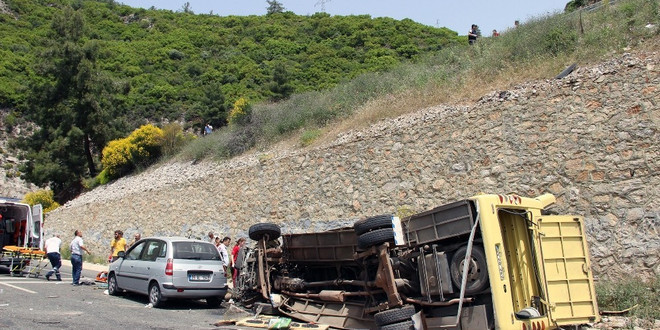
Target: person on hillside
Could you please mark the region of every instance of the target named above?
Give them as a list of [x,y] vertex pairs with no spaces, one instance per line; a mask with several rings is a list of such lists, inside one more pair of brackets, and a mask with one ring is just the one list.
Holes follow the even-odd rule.
[[476,43],[477,39],[480,35],[480,32],[477,25],[472,23],[471,28],[468,33],[468,41],[470,45],[474,45],[472,44]]
[[493,29],[492,33],[492,37],[497,37],[501,34],[495,29]]
[[111,258],[110,262],[113,262],[119,258],[117,254],[121,251],[125,252],[127,244],[125,239],[123,237],[123,232],[120,230],[116,230],[114,233],[114,238],[111,242],[110,244],[111,248]]
[[242,264],[242,260],[239,260],[239,252],[240,254],[242,248],[244,247],[246,239],[242,237],[237,240],[237,241],[235,245],[232,250],[232,255],[234,267],[233,268],[233,274],[232,279],[235,284],[236,280],[239,274],[239,269]]
[[60,251],[61,243],[60,234],[56,234],[52,237],[45,241],[44,249],[51,265],[53,269],[45,274],[45,278],[49,281],[51,276],[55,273],[57,281],[62,281],[59,269],[60,269],[61,265],[61,256]]
[[207,123],[204,128],[204,134],[205,136],[211,134],[213,130],[213,127],[209,124],[211,123]]
[[73,280],[72,281],[72,285],[79,286],[81,282],[79,282],[82,270],[83,264],[83,260],[82,255],[83,251],[88,252],[86,253],[91,254],[87,248],[84,245],[82,237],[82,232],[79,230],[75,230],[74,235],[74,239],[71,241],[70,246],[71,255],[72,273]]

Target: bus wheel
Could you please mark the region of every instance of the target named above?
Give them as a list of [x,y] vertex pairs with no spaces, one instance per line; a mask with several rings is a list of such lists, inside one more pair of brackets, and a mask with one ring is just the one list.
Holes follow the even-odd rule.
[[392,228],[382,228],[384,229],[379,229],[368,232],[363,234],[358,237],[358,248],[363,249],[368,249],[369,247],[381,244],[385,242],[392,241],[394,240],[394,234]]
[[387,325],[404,321],[410,320],[415,313],[415,307],[412,305],[405,305],[400,308],[396,308],[385,310],[374,315],[374,319],[375,323],[379,326]]
[[[485,254],[482,246],[474,245],[472,249],[471,256],[469,260],[469,264],[466,285],[466,294],[474,294],[484,290],[489,286],[488,273],[486,262]],[[461,284],[465,259],[467,252],[467,246],[461,246],[454,254],[451,260],[450,270],[452,281],[456,287],[460,288]]]
[[355,231],[358,236],[368,232],[372,230],[384,228],[392,228],[392,215],[388,214],[384,215],[380,215],[371,217],[361,220],[356,221],[353,226]]
[[259,224],[252,225],[249,229],[249,237],[253,240],[257,241],[266,236],[268,236],[268,239],[271,240],[277,239],[280,237],[281,233],[280,227],[278,225],[271,223],[257,223]]

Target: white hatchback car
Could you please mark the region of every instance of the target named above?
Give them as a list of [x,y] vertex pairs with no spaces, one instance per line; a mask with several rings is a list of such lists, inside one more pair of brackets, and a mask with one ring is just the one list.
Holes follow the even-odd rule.
[[153,307],[160,307],[165,300],[172,299],[205,299],[210,307],[218,307],[227,291],[227,281],[221,257],[214,245],[205,241],[174,237],[149,237],[141,240],[134,244],[126,253],[120,252],[120,258],[109,265],[108,280],[108,294],[117,296],[125,290],[149,296],[149,300]]

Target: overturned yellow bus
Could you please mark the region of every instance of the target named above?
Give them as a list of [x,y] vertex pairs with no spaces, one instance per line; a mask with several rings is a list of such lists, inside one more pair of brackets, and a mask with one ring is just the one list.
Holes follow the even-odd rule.
[[246,251],[237,285],[237,298],[249,303],[259,300],[272,305],[278,312],[300,320],[346,329],[506,329],[541,330],[598,322],[599,317],[582,217],[550,214],[546,208],[555,202],[555,196],[547,194],[534,198],[527,198],[514,195],[483,194],[445,205],[402,219],[389,215],[379,215],[357,221],[352,228],[342,228],[318,233],[284,234],[279,246],[280,227],[263,222],[250,227],[250,237],[257,241],[256,247]]

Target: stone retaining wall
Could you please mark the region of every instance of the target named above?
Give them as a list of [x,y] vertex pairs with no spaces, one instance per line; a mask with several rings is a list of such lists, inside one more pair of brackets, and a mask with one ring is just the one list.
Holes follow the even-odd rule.
[[422,211],[481,192],[500,193],[515,192],[528,197],[550,192],[557,196],[556,212],[585,215],[595,274],[602,277],[618,277],[632,274],[648,277],[660,274],[658,227],[659,223],[660,161],[658,54],[626,54],[597,66],[579,69],[564,79],[528,83],[507,91],[496,91],[484,96],[474,106],[439,106],[376,124],[364,130],[347,132],[331,144],[307,151],[298,150],[247,155],[227,162],[173,163],[127,178],[85,194],[48,215],[46,223],[47,232],[65,232],[64,241],[70,239],[75,228],[83,229],[85,242],[95,253],[107,254],[113,230],[122,228],[129,239],[136,230],[146,235],[173,235],[204,237],[210,229],[220,235],[245,236],[249,225],[264,221],[280,223],[284,232],[297,232],[349,225],[358,218],[406,209]]

